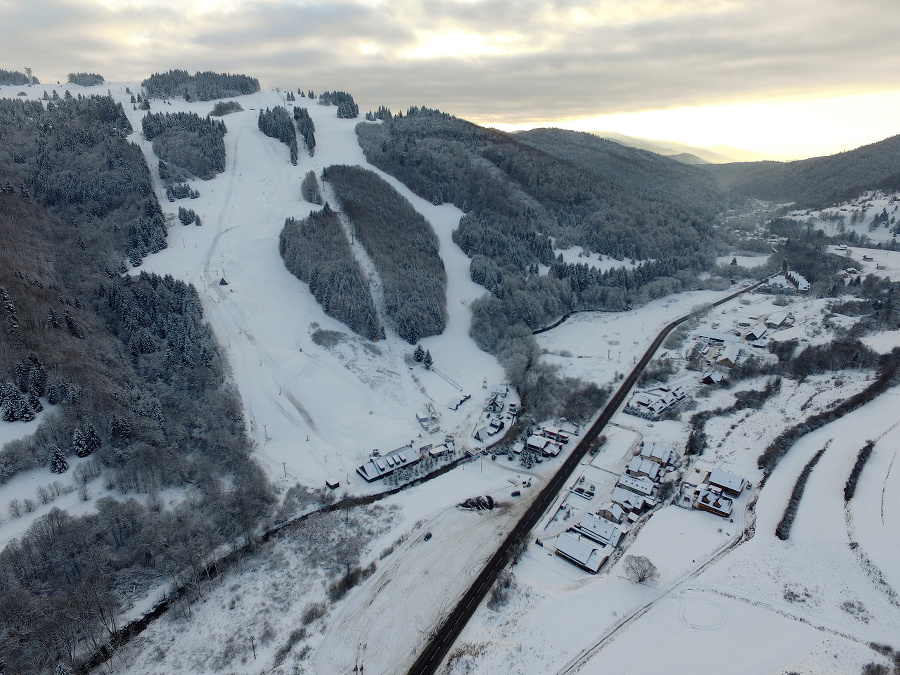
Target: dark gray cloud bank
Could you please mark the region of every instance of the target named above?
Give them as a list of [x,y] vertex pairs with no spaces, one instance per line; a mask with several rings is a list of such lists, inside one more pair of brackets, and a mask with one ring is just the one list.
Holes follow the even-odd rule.
[[265,87],[350,90],[365,110],[383,103],[396,110],[412,105],[427,105],[484,122],[515,123],[773,97],[811,97],[900,89],[900,14],[896,0],[789,0],[630,0],[537,2],[425,0],[290,2],[284,0],[152,2],[146,1],[0,0],[0,67],[17,70],[30,65],[38,77],[55,81],[71,71],[97,71],[109,80],[136,79],[171,68],[241,72],[257,76]]

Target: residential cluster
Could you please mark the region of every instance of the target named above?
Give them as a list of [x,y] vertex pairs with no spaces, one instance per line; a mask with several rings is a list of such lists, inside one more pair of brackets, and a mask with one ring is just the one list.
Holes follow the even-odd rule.
[[717,468],[710,469],[702,466],[695,466],[691,473],[683,480],[680,495],[675,503],[685,508],[692,508],[709,512],[724,518],[730,518],[734,505],[734,501],[748,485],[745,479]]
[[[670,449],[653,443],[642,443],[638,452],[630,461],[624,474],[620,475],[608,499],[597,508],[588,513],[566,531],[557,536],[555,546],[556,554],[571,563],[591,573],[596,573],[616,549],[633,524],[645,513],[656,505],[660,482],[667,471],[674,466],[678,456]],[[570,490],[570,495],[593,501],[596,492],[595,485],[583,474]],[[564,500],[560,508],[565,509],[569,508]]]

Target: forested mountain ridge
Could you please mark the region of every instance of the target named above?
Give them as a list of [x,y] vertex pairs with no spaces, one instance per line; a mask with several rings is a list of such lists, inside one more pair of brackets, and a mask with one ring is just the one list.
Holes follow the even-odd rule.
[[700,168],[712,176],[721,190],[733,200],[752,198],[780,202],[793,202],[803,208],[824,208],[855,198],[866,190],[877,189],[896,190],[900,185],[900,136],[894,136],[878,142],[833,155],[786,162],[765,161],[710,165],[705,165]]
[[513,134],[514,139],[581,168],[612,184],[652,201],[664,200],[687,211],[692,211],[704,219],[713,216],[722,209],[722,196],[712,178],[698,168],[654,152],[629,147],[593,134],[553,128],[539,128]]
[[[0,99],[0,408],[7,419],[28,419],[50,404],[55,406],[33,435],[5,443],[0,454],[0,485],[24,471],[69,472],[82,486],[84,502],[95,498],[97,490],[115,489],[122,497],[103,496],[81,517],[51,507],[0,552],[0,652],[10,673],[46,672],[57,665],[71,667],[84,648],[104,641],[116,624],[116,615],[125,600],[160,583],[161,572],[176,580],[219,544],[250,534],[272,504],[271,488],[251,456],[239,399],[226,383],[224,365],[194,288],[169,276],[127,274],[126,258],[137,267],[145,255],[165,248],[166,226],[142,152],[124,137],[132,129],[120,106],[108,97],[91,96],[46,103]],[[167,489],[183,492],[190,484],[193,498],[177,504],[143,497]],[[30,510],[15,500],[9,506],[11,518]]]

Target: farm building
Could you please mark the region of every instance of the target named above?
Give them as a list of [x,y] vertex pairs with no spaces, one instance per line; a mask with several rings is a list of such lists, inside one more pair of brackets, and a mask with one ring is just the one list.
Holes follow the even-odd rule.
[[700,340],[705,342],[718,344],[735,343],[740,342],[740,337],[736,335],[728,333],[724,333],[702,329],[700,329],[693,334]]
[[588,513],[574,529],[578,533],[597,543],[613,548],[617,547],[624,534],[616,525],[604,519]]
[[713,469],[710,473],[708,481],[710,485],[720,488],[727,493],[736,496],[740,494],[746,483],[745,479],[739,477],[718,469]]
[[733,503],[732,499],[719,493],[719,491],[707,490],[700,491],[695,505],[697,509],[706,511],[722,517],[728,517],[732,511]]
[[398,469],[418,463],[420,458],[411,446],[407,445],[380,457],[374,457],[357,469],[357,473],[369,482],[381,479],[391,474]]
[[456,410],[466,401],[472,396],[468,394],[463,394],[453,398],[448,405],[448,408],[452,410]]
[[604,562],[608,559],[609,555],[604,546],[596,546],[566,533],[562,533],[556,539],[556,554],[581,568],[593,574],[597,572]]

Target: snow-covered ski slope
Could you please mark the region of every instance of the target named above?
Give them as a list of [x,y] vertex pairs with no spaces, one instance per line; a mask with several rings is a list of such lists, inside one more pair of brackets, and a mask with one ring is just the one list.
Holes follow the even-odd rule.
[[[469,279],[469,260],[450,238],[462,213],[451,205],[436,206],[419,198],[392,177],[381,174],[423,214],[436,231],[448,277],[448,325],[443,335],[422,339],[422,346],[430,351],[440,375],[418,366],[410,370],[403,357],[414,349],[389,330],[387,340],[372,343],[353,334],[344,325],[326,316],[305,285],[287,271],[278,252],[278,237],[287,217],[303,218],[316,207],[300,199],[300,183],[305,174],[334,164],[367,165],[353,130],[359,120],[337,120],[336,109],[300,97],[296,104],[307,107],[316,127],[317,149],[313,158],[302,149],[297,167],[290,164],[287,146],[257,130],[258,110],[286,105],[284,92],[270,91],[236,98],[245,110],[222,117],[226,125],[226,169],[214,179],[190,181],[201,197],[169,203],[159,180],[156,186],[163,212],[174,217],[180,205],[197,212],[203,224],[199,228],[171,219],[167,249],[148,258],[135,270],[167,274],[195,285],[201,297],[205,315],[227,356],[244,405],[249,432],[257,445],[257,455],[272,478],[319,487],[327,480],[338,480],[352,491],[366,490],[366,484],[354,473],[373,449],[390,450],[413,441],[430,442],[414,416],[428,402],[441,414],[441,432],[433,435],[440,442],[447,431],[467,438],[480,410],[483,381],[493,385],[504,377],[497,360],[477,348],[468,335],[470,319],[469,303],[485,291]],[[140,145],[155,177],[158,159],[140,131],[144,111],[134,110],[125,88],[140,91],[137,82],[89,88],[69,87],[74,95],[109,92],[124,105],[135,131],[130,139]],[[151,112],[191,111],[205,117],[212,109],[213,102],[151,101]],[[316,327],[345,334],[338,346],[325,349],[310,338]],[[463,389],[474,399],[452,412],[446,404]],[[45,87],[31,87],[29,96],[39,98]],[[358,243],[353,244],[359,258],[365,260]]]

